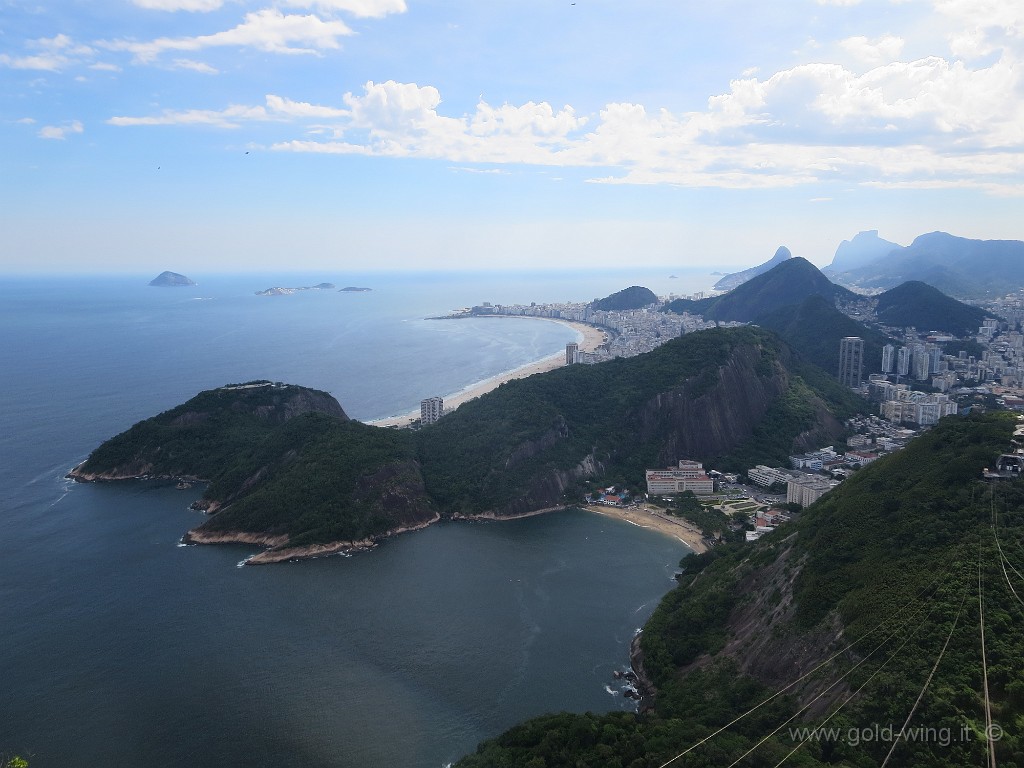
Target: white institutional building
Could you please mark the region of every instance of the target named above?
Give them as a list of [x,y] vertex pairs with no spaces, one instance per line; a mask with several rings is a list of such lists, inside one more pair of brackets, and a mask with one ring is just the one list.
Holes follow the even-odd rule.
[[676,469],[672,467],[662,470],[646,470],[646,477],[648,494],[672,494],[690,491],[696,495],[703,496],[714,494],[714,482],[705,472],[701,463],[692,461],[680,460]]

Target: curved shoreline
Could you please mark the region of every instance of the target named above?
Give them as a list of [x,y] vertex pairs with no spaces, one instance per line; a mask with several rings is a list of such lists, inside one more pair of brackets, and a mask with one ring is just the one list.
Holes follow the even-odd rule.
[[[541,359],[520,366],[468,385],[460,390],[443,395],[445,411],[450,412],[466,402],[482,395],[509,381],[556,369],[565,365],[565,351],[559,351]],[[605,342],[607,332],[593,326],[564,319],[513,315],[481,315],[472,317],[480,319],[514,319],[537,320],[555,323],[571,328],[577,332],[580,350],[584,352],[592,352]],[[363,422],[372,426],[389,427],[407,427],[421,416],[418,408],[407,413]],[[456,320],[460,318],[448,318]]]
[[700,554],[707,551],[708,547],[701,532],[694,526],[686,521],[674,519],[654,512],[636,510],[635,512],[626,508],[591,505],[579,505],[580,509],[622,521],[666,535],[684,544],[696,554]]

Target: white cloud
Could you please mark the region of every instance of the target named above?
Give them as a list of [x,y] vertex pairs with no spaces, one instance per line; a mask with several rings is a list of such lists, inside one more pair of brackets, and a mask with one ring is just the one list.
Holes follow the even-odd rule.
[[313,118],[322,119],[346,117],[351,113],[347,110],[331,107],[310,104],[305,102],[298,102],[282,97],[274,95],[266,95],[266,102],[269,112],[279,115],[297,118]]
[[[508,165],[602,169],[592,180],[599,183],[660,184],[738,188],[781,188],[824,181],[896,185],[969,183],[991,194],[1004,194],[1024,173],[1024,104],[1018,96],[1024,82],[1014,59],[1005,56],[982,68],[934,57],[907,62],[891,62],[859,74],[837,64],[805,63],[764,78],[746,77],[731,82],[729,91],[709,98],[706,109],[681,114],[630,103],[609,103],[595,115],[578,115],[570,105],[557,109],[546,103],[491,105],[482,99],[469,114],[446,114],[440,91],[433,86],[394,82],[368,82],[361,93],[345,93],[341,105],[321,105],[268,94],[264,106],[234,106],[222,111],[167,111],[155,117],[118,117],[109,121],[116,125],[158,125],[181,124],[236,127],[247,121],[302,124],[303,137],[282,138],[270,146],[277,151],[439,159],[455,164]],[[895,51],[899,43],[882,38],[873,49]]]
[[202,12],[209,12],[219,9],[223,4],[223,0],[131,0],[135,5],[146,9],[172,12],[177,11]]
[[173,61],[173,68],[187,70],[204,74],[218,74],[217,69],[205,63],[192,60],[179,58]]
[[48,71],[59,72],[93,55],[95,51],[88,46],[77,44],[67,35],[59,34],[51,38],[41,38],[27,42],[27,47],[34,52],[19,56],[12,56],[8,54],[0,54],[0,65],[15,69]]
[[950,34],[951,49],[955,55],[968,58],[985,56],[995,51],[1011,49],[1020,54],[1024,53],[1024,6],[1018,2],[1003,0],[935,0],[936,10],[950,20],[952,28],[957,31]]
[[258,121],[271,119],[263,107],[250,107],[235,105],[222,110],[186,110],[180,111],[166,110],[161,115],[148,117],[138,117],[116,116],[109,119],[106,123],[116,126],[144,126],[199,125],[220,128],[239,128],[244,121]]
[[862,0],[814,0],[818,5],[831,6],[852,6],[859,5]]
[[38,136],[43,139],[60,140],[66,139],[68,135],[83,133],[84,128],[81,122],[77,120],[73,120],[60,126],[44,126],[38,131]]
[[405,0],[285,0],[286,5],[292,7],[311,8],[315,7],[322,11],[344,11],[357,17],[370,18],[380,18],[393,13],[403,13],[407,11]]
[[165,51],[195,51],[213,47],[250,47],[267,52],[289,54],[313,54],[340,47],[339,38],[353,34],[352,30],[339,20],[323,20],[314,15],[286,15],[275,9],[266,9],[246,14],[244,21],[232,29],[212,34],[192,37],[160,38],[147,42],[120,40],[104,42],[104,46],[112,50],[130,51],[140,62],[151,62]]
[[871,65],[876,65],[891,62],[898,58],[904,46],[904,42],[902,38],[890,35],[886,35],[875,40],[871,40],[864,36],[856,36],[848,38],[840,42],[840,46],[858,60]]

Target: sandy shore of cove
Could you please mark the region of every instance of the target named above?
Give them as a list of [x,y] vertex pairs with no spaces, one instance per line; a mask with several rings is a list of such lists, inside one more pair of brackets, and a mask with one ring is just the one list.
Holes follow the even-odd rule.
[[683,543],[697,554],[706,552],[708,548],[699,529],[688,521],[670,517],[659,512],[643,508],[622,508],[599,505],[580,506],[584,510],[631,523],[638,526],[650,529],[671,537]]
[[[556,369],[565,365],[565,352],[560,351],[545,358],[470,385],[460,391],[443,395],[445,411],[450,412],[466,402],[482,395],[509,381]],[[475,316],[484,319],[504,320],[515,319],[542,320],[561,324],[574,329],[579,335],[578,344],[582,352],[593,352],[606,340],[608,332],[590,325],[554,318],[525,317],[510,315],[494,315],[490,316]],[[365,422],[374,426],[389,427],[406,427],[419,418],[420,412],[418,408],[405,414]],[[429,393],[425,393],[424,398],[433,396]]]

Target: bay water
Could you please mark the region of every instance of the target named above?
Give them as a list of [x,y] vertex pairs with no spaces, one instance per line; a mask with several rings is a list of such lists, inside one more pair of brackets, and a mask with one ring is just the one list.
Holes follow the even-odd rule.
[[[180,536],[204,518],[187,507],[202,492],[155,481],[76,486],[63,476],[103,440],[212,386],[263,378],[328,390],[356,419],[367,420],[408,412],[426,396],[442,395],[556,352],[577,337],[572,329],[545,321],[424,320],[481,301],[517,303],[592,299],[637,282],[663,293],[703,289],[714,280],[696,272],[671,281],[664,274],[422,275],[203,275],[195,288],[149,288],[147,275],[0,278],[0,545],[0,755],[22,754],[33,768],[88,766],[443,766],[523,718],[554,711],[631,709],[611,675],[627,663],[629,641],[667,589],[685,547],[645,530],[580,511],[496,523],[444,523],[390,540],[370,553],[264,567],[235,567],[253,547],[179,547]],[[303,291],[289,296],[255,297],[257,289],[327,282],[373,288],[371,292]]]

